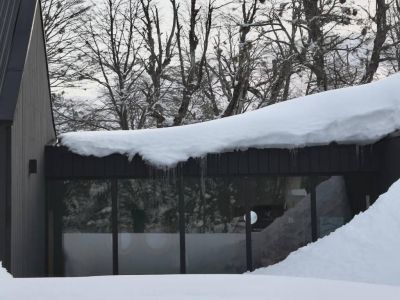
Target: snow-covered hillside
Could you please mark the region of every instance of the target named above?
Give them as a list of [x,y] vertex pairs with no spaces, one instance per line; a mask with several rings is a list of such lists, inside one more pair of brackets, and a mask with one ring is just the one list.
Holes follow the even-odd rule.
[[68,147],[71,151],[83,155],[92,155],[101,157],[116,153],[132,156],[139,154],[153,166],[170,167],[191,157],[201,157],[209,153],[218,153],[239,149],[246,149],[250,147],[263,148],[292,148],[310,145],[324,145],[332,142],[365,144],[372,143],[393,132],[400,129],[400,93],[398,92],[400,84],[400,73],[387,78],[370,84],[325,92],[280,103],[240,115],[212,121],[177,127],[128,131],[113,131],[83,132],[69,133],[61,135],[61,144]]
[[286,260],[267,268],[257,270],[252,274],[261,274],[320,278],[388,284],[400,285],[400,262],[399,258],[400,248],[400,179],[390,188],[388,192],[380,196],[376,203],[365,212],[358,215],[349,223],[327,236],[314,243],[300,249],[288,256]]

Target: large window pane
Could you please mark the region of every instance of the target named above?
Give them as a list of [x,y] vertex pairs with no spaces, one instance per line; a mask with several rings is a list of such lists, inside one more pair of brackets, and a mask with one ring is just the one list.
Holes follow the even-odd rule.
[[248,189],[256,191],[251,196],[252,210],[252,242],[253,264],[255,268],[268,266],[276,263],[284,259],[292,252],[312,241],[312,225],[311,192],[315,187],[316,197],[316,215],[314,215],[316,227],[316,237],[323,237],[346,223],[352,216],[347,196],[345,182],[343,178],[339,176],[333,177],[295,177],[257,178],[249,179]]
[[239,179],[227,178],[223,178],[189,179],[185,178],[184,189],[186,228],[186,261],[187,273],[240,273],[246,271],[245,223],[243,218],[245,211],[243,199],[239,198]]
[[63,212],[63,229],[62,236],[65,276],[79,276],[108,275],[112,274],[112,245],[111,212],[111,202],[110,183],[106,181],[96,181],[87,180],[83,181],[64,181]]
[[255,268],[262,267],[277,263],[282,260],[291,252],[311,242],[311,224],[310,191],[311,182],[308,178],[296,177],[261,177],[249,179],[250,190],[254,190],[251,201],[252,205],[252,239],[253,265]]
[[334,176],[318,184],[316,188],[317,220],[318,237],[322,237],[329,234],[349,221],[352,217],[352,213],[347,195],[345,182],[342,176]]
[[173,180],[163,179],[136,179],[132,180],[119,180],[118,187],[119,211],[119,274],[164,274],[179,273],[180,269],[178,214],[178,199],[176,186]]

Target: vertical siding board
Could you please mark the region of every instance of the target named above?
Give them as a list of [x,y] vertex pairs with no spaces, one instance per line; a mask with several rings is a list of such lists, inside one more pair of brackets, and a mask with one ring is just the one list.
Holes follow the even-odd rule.
[[286,174],[290,173],[290,165],[291,155],[290,150],[286,149],[281,149],[283,150],[279,151],[279,172],[282,173]]
[[269,149],[260,149],[262,150],[257,150],[258,154],[258,169],[261,174],[267,174],[270,172],[269,161]]
[[260,171],[259,170],[260,163],[259,162],[259,150],[252,148],[247,151],[248,153],[248,170],[249,174],[259,174]]
[[207,170],[206,175],[209,176],[213,176],[218,175],[219,159],[219,155],[215,154],[211,154],[207,156]]
[[226,153],[226,155],[228,158],[228,174],[231,175],[237,175],[238,173],[238,153],[236,152],[230,152]]
[[273,174],[279,173],[280,169],[280,162],[279,149],[269,149],[269,172]]
[[7,179],[6,181],[8,175],[6,166],[7,164],[6,160],[7,150],[8,145],[7,144],[6,134],[6,130],[5,126],[0,126],[0,261],[4,261],[5,257],[6,229],[6,189]]
[[[28,51],[13,122],[11,143],[12,151],[11,165],[12,177],[11,200],[12,204],[11,233],[11,272],[18,277],[41,276],[45,275],[45,195],[44,164],[44,146],[54,138],[50,104],[50,96],[48,86],[44,44],[40,16],[37,6],[29,49]],[[28,174],[28,163],[30,159],[36,159],[38,164],[37,174]]]
[[236,156],[238,160],[238,174],[243,175],[248,175],[249,171],[249,157],[248,159],[249,152],[247,151],[238,151]]

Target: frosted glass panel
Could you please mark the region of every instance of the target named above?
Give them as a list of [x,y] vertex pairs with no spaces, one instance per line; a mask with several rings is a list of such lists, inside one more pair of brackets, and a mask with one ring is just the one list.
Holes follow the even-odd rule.
[[63,240],[64,250],[65,272],[65,276],[83,276],[106,275],[111,275],[113,270],[112,263],[112,237],[111,233],[63,233]]
[[178,225],[178,201],[177,190],[173,180],[163,179],[137,179],[133,180],[120,180],[118,186],[119,210],[119,233],[118,237],[119,247],[119,273],[123,275],[134,274],[172,274],[180,272],[179,234]]
[[245,242],[244,203],[239,197],[239,186],[240,182],[236,179],[220,178],[208,178],[204,179],[185,179],[184,191],[186,226],[186,263],[187,273],[240,273],[246,271],[246,246]]
[[113,274],[112,261],[111,204],[110,183],[105,181],[85,180],[87,181],[66,181],[64,184],[64,195],[63,204],[64,208],[63,221],[63,245],[64,267],[65,276],[80,276],[109,275]]

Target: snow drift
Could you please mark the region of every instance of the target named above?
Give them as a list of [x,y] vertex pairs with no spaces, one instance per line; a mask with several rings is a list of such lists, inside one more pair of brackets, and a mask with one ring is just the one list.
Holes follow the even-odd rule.
[[183,126],[158,129],[150,129],[131,131],[115,131],[83,132],[67,133],[60,136],[61,145],[67,146],[71,151],[81,155],[91,155],[102,157],[116,153],[125,154],[131,157],[138,153],[150,164],[160,167],[171,167],[192,157],[201,157],[209,153],[217,153],[253,147],[258,148],[292,148],[305,146],[328,144],[332,142],[365,144],[372,143],[393,132],[400,129],[400,95],[398,91],[400,83],[400,73],[383,80],[365,85],[335,90],[299,98],[269,106],[258,110],[227,118]]
[[0,262],[0,280],[9,278],[13,278],[12,277],[2,266],[1,260]]
[[269,267],[257,270],[252,274],[260,274],[323,278],[374,283],[400,285],[400,262],[399,258],[400,248],[400,179],[366,211],[358,215],[350,222],[329,235],[290,254],[284,261]]

